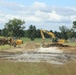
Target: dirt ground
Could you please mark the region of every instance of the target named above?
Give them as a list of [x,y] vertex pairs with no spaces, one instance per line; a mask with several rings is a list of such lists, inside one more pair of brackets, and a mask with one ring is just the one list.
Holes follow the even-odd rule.
[[63,52],[75,53],[76,53],[76,46],[71,46],[67,47],[58,47],[59,49],[65,51]]
[[[14,53],[19,52],[25,52],[34,51],[42,47],[38,44],[32,43],[33,42],[25,44],[24,44],[18,47],[19,46],[15,47],[14,47],[10,49],[0,51],[1,52],[16,52]],[[67,47],[56,47],[57,49],[58,51],[58,49],[64,52],[65,53],[76,53],[76,46],[69,46]],[[48,48],[50,48],[49,46]],[[53,47],[52,46],[52,48],[53,48]]]
[[8,60],[20,62],[44,62],[56,64],[61,64],[65,63],[69,61],[73,61],[76,60],[76,47],[68,46],[70,47],[50,47],[44,48],[39,45],[40,44],[30,43],[26,43],[28,44],[23,44],[23,45],[18,47],[17,45],[17,47],[13,47],[13,48],[1,51],[0,52],[0,59]]

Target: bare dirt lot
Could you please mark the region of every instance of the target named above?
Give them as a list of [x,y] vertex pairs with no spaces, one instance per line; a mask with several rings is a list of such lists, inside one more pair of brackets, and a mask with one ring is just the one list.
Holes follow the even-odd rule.
[[70,47],[52,47],[44,48],[39,46],[41,45],[37,45],[33,43],[34,44],[30,43],[27,43],[29,44],[24,44],[20,47],[12,48],[7,50],[1,51],[0,52],[0,59],[11,60],[11,61],[22,62],[44,62],[56,64],[61,64],[65,63],[69,61],[75,61],[76,59],[76,47],[74,46],[75,47],[68,46]]
[[[26,43],[28,44],[24,44],[20,47],[14,47],[10,49],[0,51],[1,52],[14,52],[12,53],[16,52],[14,53],[19,52],[27,52],[34,51],[40,49],[40,51],[42,47],[38,44],[33,44],[35,43],[31,44],[33,43]],[[65,53],[76,53],[76,46],[70,46],[66,47],[46,47],[41,50],[47,49],[47,52],[49,48],[51,50],[49,51],[54,51],[54,48],[56,50],[63,51]]]

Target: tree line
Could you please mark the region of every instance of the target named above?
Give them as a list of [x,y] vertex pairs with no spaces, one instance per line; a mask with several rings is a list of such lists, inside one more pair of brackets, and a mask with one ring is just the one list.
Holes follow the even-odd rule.
[[[13,18],[15,19],[10,20],[6,23],[5,24],[3,29],[0,29],[0,36],[9,37],[19,37],[17,38],[23,37],[27,37],[31,39],[32,40],[34,40],[36,38],[41,38],[41,36],[40,29],[38,29],[34,26],[36,25],[31,25],[30,24],[29,29],[25,30],[26,29],[24,25],[25,23],[25,21],[19,19]],[[73,21],[73,27],[69,29],[65,26],[60,26],[59,28],[60,32],[56,31],[49,30],[51,31],[49,32],[53,32],[57,38],[63,39],[67,39],[66,40],[70,38],[74,38],[72,37],[76,38],[76,21]],[[44,32],[44,36],[47,38],[53,38],[51,36],[45,33]]]

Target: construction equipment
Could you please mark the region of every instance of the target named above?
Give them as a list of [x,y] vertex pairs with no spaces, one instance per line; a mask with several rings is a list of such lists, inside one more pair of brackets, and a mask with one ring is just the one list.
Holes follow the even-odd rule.
[[15,39],[11,38],[10,37],[9,44],[15,47],[18,45],[18,46],[24,43],[23,42],[23,41],[19,39]]
[[63,46],[63,45],[65,41],[64,39],[57,39],[54,34],[55,33],[50,32],[46,30],[43,30],[41,29],[42,42],[42,46],[44,46],[44,44],[45,38],[43,32],[51,36],[52,36],[52,43],[50,44],[47,45],[49,46]]
[[0,38],[0,45],[10,44],[8,42],[10,41],[6,38],[4,37],[2,38]]

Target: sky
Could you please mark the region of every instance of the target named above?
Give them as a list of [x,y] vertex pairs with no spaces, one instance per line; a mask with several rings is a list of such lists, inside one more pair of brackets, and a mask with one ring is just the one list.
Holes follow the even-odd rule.
[[76,19],[76,0],[0,0],[0,29],[4,28],[5,22],[6,24],[9,20],[10,19],[12,20],[14,18],[20,19],[25,21],[24,27],[25,25],[26,29],[28,29],[30,25],[35,25],[37,29],[42,29],[40,28],[48,30],[59,31],[59,26],[63,26],[63,25],[67,27],[67,28],[71,28],[73,24],[73,20],[74,22]]

